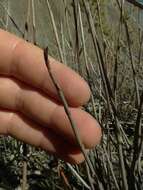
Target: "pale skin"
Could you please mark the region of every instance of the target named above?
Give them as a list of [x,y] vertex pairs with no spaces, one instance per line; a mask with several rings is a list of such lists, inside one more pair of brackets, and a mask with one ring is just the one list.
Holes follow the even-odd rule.
[[[5,31],[0,30],[0,135],[9,135],[24,142],[44,150],[48,153],[56,156],[70,163],[81,163],[84,159],[84,158],[79,148],[68,119],[50,78],[43,58],[43,51],[39,48]],[[72,70],[51,57],[49,58],[51,69],[60,85],[68,102],[72,117],[76,124],[82,141],[86,149],[90,149],[96,146],[100,142],[101,136],[101,129],[97,121],[90,115],[84,111],[81,107],[83,105],[90,99],[90,90],[86,82],[77,74]]]

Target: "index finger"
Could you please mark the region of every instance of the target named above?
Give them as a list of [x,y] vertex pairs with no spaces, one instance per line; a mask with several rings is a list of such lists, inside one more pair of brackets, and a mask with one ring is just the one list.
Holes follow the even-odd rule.
[[[40,48],[29,43],[5,31],[0,30],[0,42],[1,40],[0,47],[0,74],[14,77],[32,86],[41,90],[46,93],[53,98],[59,100],[56,90],[51,80],[44,62],[43,52]],[[50,56],[49,61],[51,69],[61,87],[68,102],[72,106],[79,106],[85,103],[89,98],[90,94],[90,90],[86,82],[77,74],[72,70],[66,66],[57,61]]]

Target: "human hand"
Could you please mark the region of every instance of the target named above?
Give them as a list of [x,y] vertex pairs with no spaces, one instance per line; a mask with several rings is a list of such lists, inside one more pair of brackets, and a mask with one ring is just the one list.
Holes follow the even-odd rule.
[[[77,144],[77,142],[63,107],[60,103],[56,90],[51,80],[44,62],[43,51],[39,48],[7,32],[0,30],[0,134],[12,136],[24,142],[41,148],[48,152],[57,156],[66,161],[73,163],[79,163],[84,160],[83,156]],[[82,141],[86,149],[90,149],[100,142],[101,134],[101,129],[95,119],[87,113],[79,108],[79,107],[87,102],[90,96],[90,91],[88,86],[84,80],[77,74],[69,68],[50,57],[49,60],[52,71],[61,87],[68,102],[72,117],[76,124]]]

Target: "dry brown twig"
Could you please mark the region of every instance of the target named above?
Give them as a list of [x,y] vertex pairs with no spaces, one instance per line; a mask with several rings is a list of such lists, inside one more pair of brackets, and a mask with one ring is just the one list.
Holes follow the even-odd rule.
[[80,148],[82,153],[83,153],[85,160],[87,163],[91,171],[94,176],[96,175],[93,167],[89,158],[82,142],[77,128],[74,121],[73,120],[69,109],[68,104],[65,97],[63,92],[60,86],[53,73],[52,72],[49,61],[48,56],[48,48],[47,46],[44,50],[44,60],[50,77],[54,85],[54,87],[55,87],[61,101],[64,107],[65,112],[68,118],[72,128],[78,144]]

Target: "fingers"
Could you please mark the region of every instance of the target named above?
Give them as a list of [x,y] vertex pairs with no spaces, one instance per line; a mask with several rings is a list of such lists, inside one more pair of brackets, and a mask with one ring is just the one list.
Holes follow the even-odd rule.
[[[15,80],[7,78],[2,78],[1,76],[0,81],[0,107],[5,109],[9,109],[23,113],[23,114],[41,125],[45,126],[49,128],[64,139],[72,144],[77,145],[77,142],[75,136],[71,127],[68,119],[63,107],[56,104],[42,94],[29,87],[28,89],[24,84],[23,84]],[[87,113],[77,108],[70,108],[71,113],[72,117],[75,122],[80,135],[81,139],[84,144],[86,148],[90,148],[95,146],[95,145],[99,143],[101,136],[101,130],[97,122]]]
[[65,160],[66,161],[73,163],[79,163],[83,161],[84,160],[83,156],[78,148],[73,146],[69,144],[65,141],[62,141],[61,138],[56,135],[51,131],[47,128],[42,128],[44,127],[39,126],[30,120],[28,120],[22,116],[16,113],[14,113],[7,111],[1,110],[0,113],[0,119],[1,123],[0,132],[1,133],[8,135],[10,135],[24,142],[35,146],[43,149],[49,153],[59,157]]
[[[7,109],[10,111],[0,111],[0,119],[1,123],[0,132],[2,134],[8,134],[29,144],[40,147],[46,150],[50,153],[53,153],[67,161],[80,163],[79,162],[83,161],[83,157],[77,145],[76,139],[66,114],[63,107],[56,103],[59,98],[50,78],[44,62],[43,53],[41,49],[14,36],[4,31],[0,30],[0,37],[1,41],[0,46],[0,75],[6,76],[0,78],[0,108]],[[78,130],[82,141],[86,148],[90,148],[99,143],[101,135],[101,130],[97,122],[88,114],[82,110],[72,107],[77,107],[85,103],[89,99],[90,91],[88,86],[83,79],[72,70],[50,57],[49,60],[52,71],[60,85],[70,106],[71,115],[76,124]]]
[[[45,65],[43,55],[43,51],[39,48],[31,44],[24,41],[9,33],[2,30],[0,30],[0,41],[1,39],[0,48],[0,52],[2,52],[0,55],[0,74],[8,75],[13,76],[18,79],[32,86],[40,89],[46,93],[50,96],[59,100],[57,93],[52,83]],[[83,79],[73,71],[64,65],[60,63],[52,58],[49,58],[49,60],[53,74],[55,75],[62,89],[69,104],[73,106],[79,106],[85,103],[89,99],[90,93],[89,87]]]

